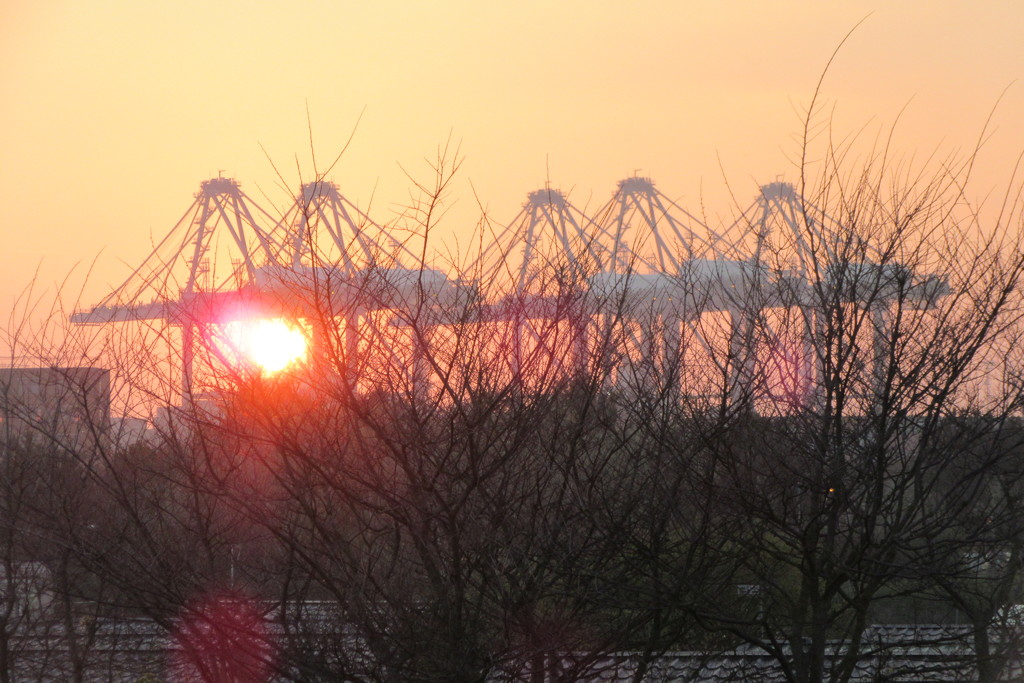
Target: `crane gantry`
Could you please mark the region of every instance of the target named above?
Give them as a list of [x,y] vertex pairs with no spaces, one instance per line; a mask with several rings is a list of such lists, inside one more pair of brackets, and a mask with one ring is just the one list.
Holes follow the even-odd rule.
[[[883,374],[890,304],[900,297],[919,307],[929,307],[949,291],[942,277],[918,273],[862,246],[850,252],[850,233],[783,181],[762,186],[753,204],[729,227],[718,232],[658,190],[651,179],[635,176],[621,180],[611,198],[591,216],[571,203],[564,194],[549,187],[531,192],[514,220],[490,233],[473,263],[456,279],[424,262],[421,250],[400,241],[343,196],[336,185],[323,179],[303,184],[288,210],[276,220],[244,193],[236,180],[220,177],[203,181],[186,213],[132,274],[94,307],[71,315],[73,324],[102,324],[161,320],[181,330],[182,392],[186,401],[193,391],[197,329],[238,319],[276,317],[339,322],[313,329],[314,342],[335,333],[352,372],[366,316],[387,311],[395,324],[451,325],[452,314],[438,313],[459,303],[474,302],[476,322],[504,325],[511,332],[510,370],[521,374],[525,350],[569,357],[558,361],[569,375],[593,363],[616,366],[615,383],[642,381],[622,368],[626,363],[665,375],[686,356],[684,337],[708,349],[713,342],[701,317],[710,314],[725,318],[728,350],[718,362],[729,392],[738,397],[756,392],[758,341],[751,338],[766,309],[795,308],[802,312],[805,341],[820,333],[821,305],[829,296],[871,311],[875,325],[875,375]],[[798,385],[825,371],[809,344],[799,359]],[[593,336],[617,326],[621,348],[594,350]],[[570,343],[554,341],[554,331],[567,325]],[[410,373],[423,381],[422,367]],[[429,335],[418,336],[421,347]]]

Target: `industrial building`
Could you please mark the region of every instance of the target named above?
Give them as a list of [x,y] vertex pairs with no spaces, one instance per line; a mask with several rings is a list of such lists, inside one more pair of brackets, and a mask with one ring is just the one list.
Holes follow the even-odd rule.
[[110,370],[94,367],[0,367],[0,437],[6,445],[31,443],[75,452],[100,446],[109,438],[111,390]]

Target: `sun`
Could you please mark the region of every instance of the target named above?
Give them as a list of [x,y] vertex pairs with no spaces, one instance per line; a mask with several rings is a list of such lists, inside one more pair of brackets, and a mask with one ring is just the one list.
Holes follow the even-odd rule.
[[306,336],[302,331],[280,318],[233,321],[226,326],[227,336],[232,346],[240,356],[257,367],[265,374],[277,373],[305,359],[308,346]]

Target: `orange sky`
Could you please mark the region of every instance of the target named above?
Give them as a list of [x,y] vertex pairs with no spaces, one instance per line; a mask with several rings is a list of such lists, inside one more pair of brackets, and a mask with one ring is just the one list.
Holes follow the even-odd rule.
[[305,175],[311,173],[307,105],[318,159],[333,158],[364,111],[351,148],[331,176],[348,197],[383,223],[406,198],[408,185],[400,166],[426,178],[424,160],[451,134],[466,158],[446,228],[464,236],[478,217],[472,187],[497,221],[511,220],[528,192],[550,179],[579,205],[604,203],[619,179],[639,171],[684,206],[697,206],[702,191],[710,215],[730,213],[722,172],[745,203],[757,184],[792,175],[800,115],[833,48],[860,19],[868,17],[844,47],[825,80],[824,93],[842,135],[867,126],[868,141],[907,105],[895,141],[905,156],[972,148],[986,118],[1007,85],[974,186],[975,197],[1001,185],[1024,145],[1024,3],[1014,0],[984,2],[921,0],[840,2],[719,0],[499,2],[406,0],[274,2],[232,0],[156,2],[82,0],[25,2],[0,0],[0,200],[4,246],[0,253],[0,314],[5,320],[12,300],[38,267],[47,284],[102,251],[84,303],[93,303],[149,253],[150,239],[163,236],[187,208],[200,181],[224,170],[256,198],[266,192],[278,206],[287,202],[261,145],[293,184],[297,182],[296,155]]

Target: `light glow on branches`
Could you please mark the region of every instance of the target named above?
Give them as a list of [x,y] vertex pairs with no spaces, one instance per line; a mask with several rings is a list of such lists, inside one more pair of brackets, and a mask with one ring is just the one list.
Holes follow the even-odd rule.
[[293,326],[280,317],[270,319],[252,319],[227,322],[225,329],[225,334],[230,344],[239,356],[256,366],[265,374],[274,374],[306,359],[308,345],[306,336],[301,329]]

